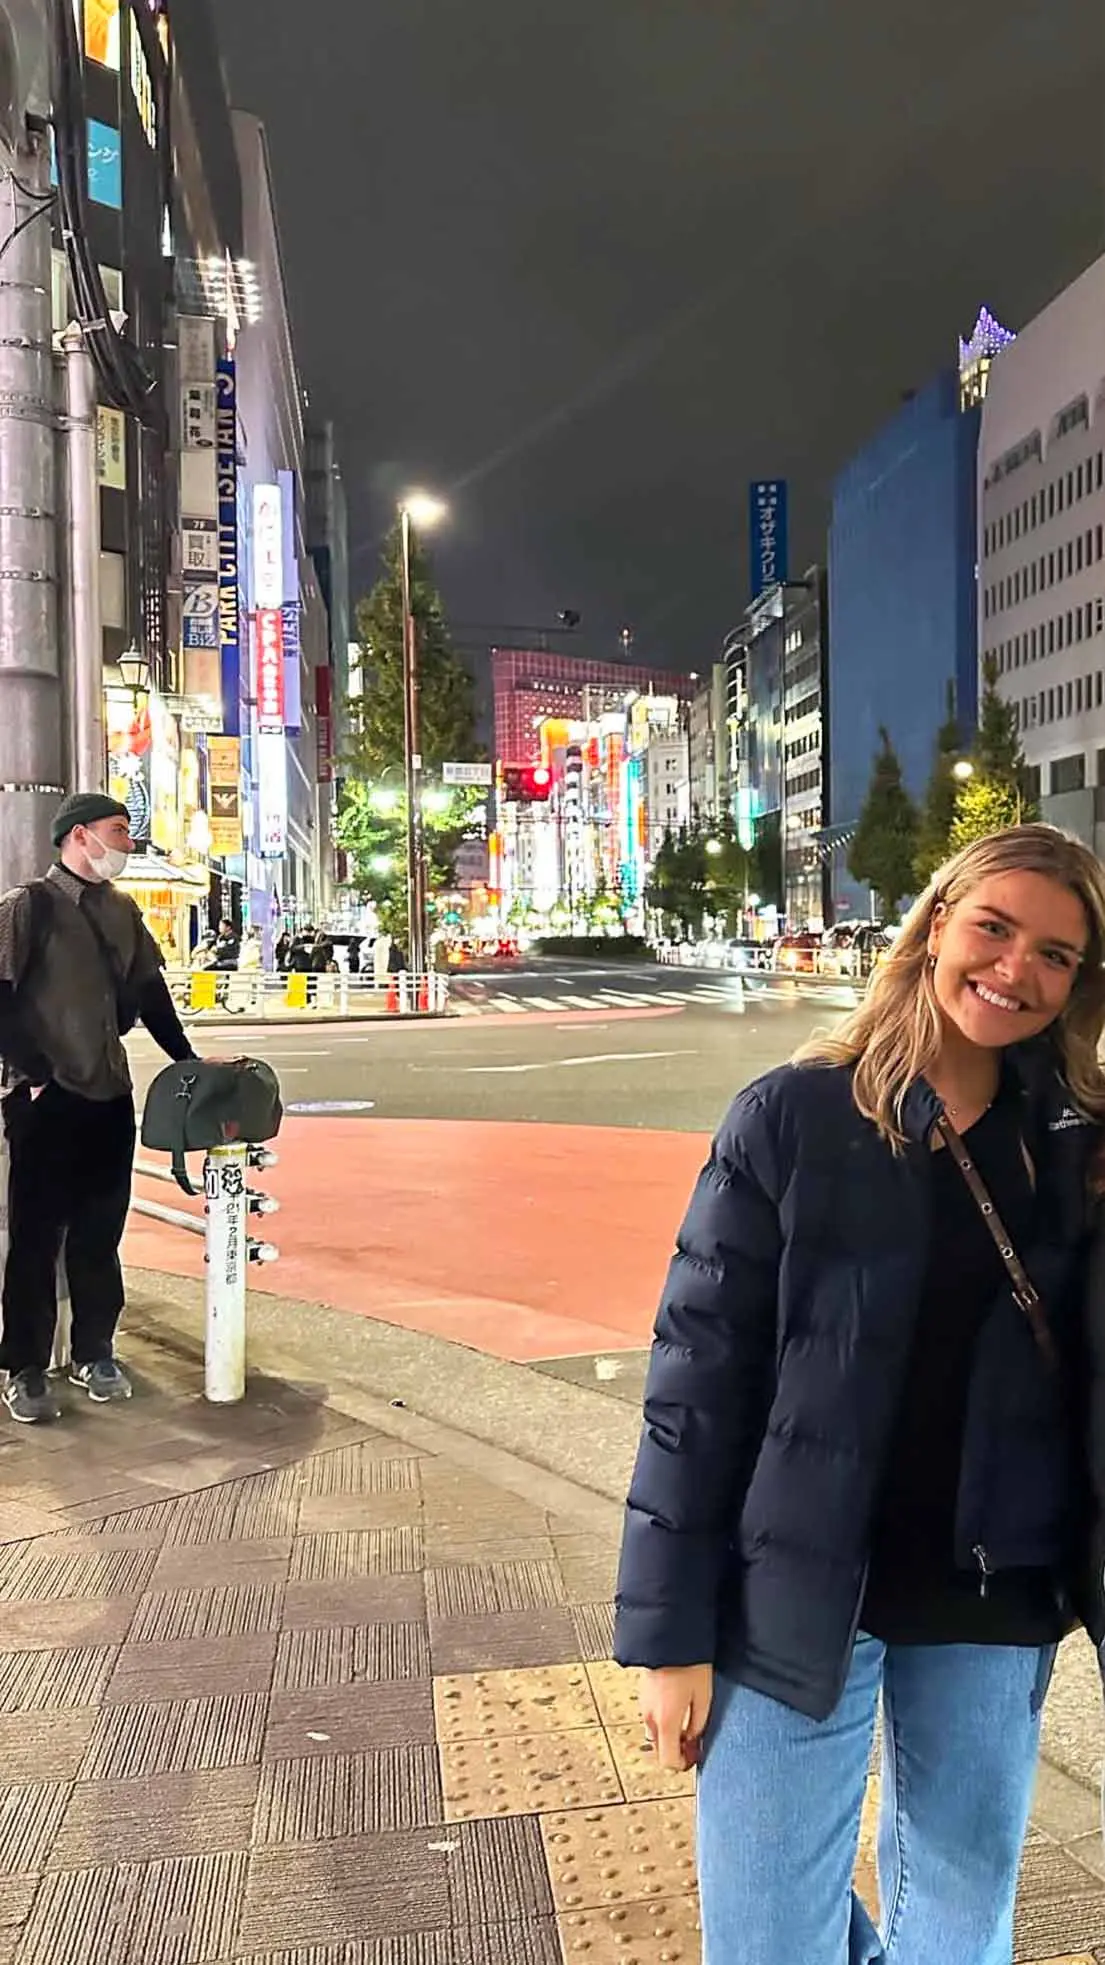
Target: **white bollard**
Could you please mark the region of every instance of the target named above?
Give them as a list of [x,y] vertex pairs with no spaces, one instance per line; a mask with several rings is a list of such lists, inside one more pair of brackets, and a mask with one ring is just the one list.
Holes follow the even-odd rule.
[[212,1148],[205,1161],[204,1186],[206,1205],[206,1268],[205,1395],[209,1402],[223,1404],[239,1403],[245,1396],[246,1354],[246,1282],[249,1254],[247,1227],[247,1172],[250,1150],[245,1144]]

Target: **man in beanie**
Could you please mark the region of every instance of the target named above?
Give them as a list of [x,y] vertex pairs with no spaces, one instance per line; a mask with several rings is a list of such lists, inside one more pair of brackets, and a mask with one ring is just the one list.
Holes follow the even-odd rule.
[[162,972],[162,956],[134,901],[110,884],[124,872],[133,846],[126,807],[101,793],[76,793],[61,804],[52,828],[59,859],[44,878],[0,898],[0,1056],[3,1060],[3,1115],[10,1153],[8,1258],[4,1277],[0,1366],[9,1373],[2,1399],[13,1419],[32,1425],[60,1416],[46,1379],[55,1337],[57,1263],[64,1243],[72,1313],[72,1381],[99,1404],[130,1397],[131,1385],[113,1357],[114,1336],[124,1302],[119,1250],[129,1206],[135,1135],[133,1086],[122,1038],[138,1019],[173,1061],[193,1057]]

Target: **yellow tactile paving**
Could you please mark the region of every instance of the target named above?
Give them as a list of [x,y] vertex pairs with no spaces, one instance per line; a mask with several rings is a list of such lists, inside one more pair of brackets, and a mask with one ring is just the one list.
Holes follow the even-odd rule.
[[610,1661],[586,1665],[587,1676],[603,1724],[609,1726],[642,1726],[638,1702],[638,1672],[627,1670]]
[[655,1904],[636,1904],[614,1909],[581,1912],[558,1920],[565,1965],[700,1965],[700,1927],[696,1899],[690,1895]]
[[625,1726],[607,1726],[606,1732],[626,1799],[634,1802],[694,1793],[695,1775],[693,1770],[683,1774],[670,1773],[661,1768],[655,1752],[645,1737],[639,1718],[634,1724]]
[[693,1796],[626,1806],[579,1810],[542,1816],[541,1826],[556,1908],[563,1914],[607,1908],[627,1903],[663,1899],[695,1889]]
[[583,1664],[436,1677],[433,1683],[437,1740],[442,1744],[599,1726],[599,1715]]
[[598,1725],[571,1730],[458,1741],[439,1745],[446,1819],[450,1821],[583,1808],[622,1802],[622,1792],[607,1740]]

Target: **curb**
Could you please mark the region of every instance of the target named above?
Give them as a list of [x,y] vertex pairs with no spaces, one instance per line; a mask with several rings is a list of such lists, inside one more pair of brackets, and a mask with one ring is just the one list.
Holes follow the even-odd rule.
[[[519,1496],[555,1512],[574,1516],[596,1533],[619,1533],[630,1468],[637,1444],[640,1418],[635,1408],[595,1391],[433,1336],[266,1292],[248,1295],[247,1328],[251,1371],[279,1378],[353,1418],[478,1471]],[[128,1271],[131,1294],[122,1329],[197,1365],[197,1393],[202,1380],[204,1320],[203,1284],[149,1270]]]

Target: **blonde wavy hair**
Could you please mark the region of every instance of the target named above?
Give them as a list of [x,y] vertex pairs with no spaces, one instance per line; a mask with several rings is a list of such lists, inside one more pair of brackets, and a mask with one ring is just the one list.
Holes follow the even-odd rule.
[[1039,874],[1070,890],[1082,903],[1088,926],[1088,944],[1066,1007],[1052,1029],[1060,1069],[1074,1101],[1090,1118],[1105,1119],[1105,1074],[1098,1056],[1105,1019],[1105,868],[1079,840],[1049,825],[1032,824],[1006,829],[967,846],[942,867],[910,911],[887,959],[874,974],[861,1006],[833,1030],[816,1035],[794,1055],[795,1064],[853,1066],[853,1093],[858,1109],[898,1151],[906,1144],[901,1112],[909,1087],[935,1065],[941,1048],[942,1028],[928,957],[930,931],[938,909],[952,910],[988,878],[1018,872]]

